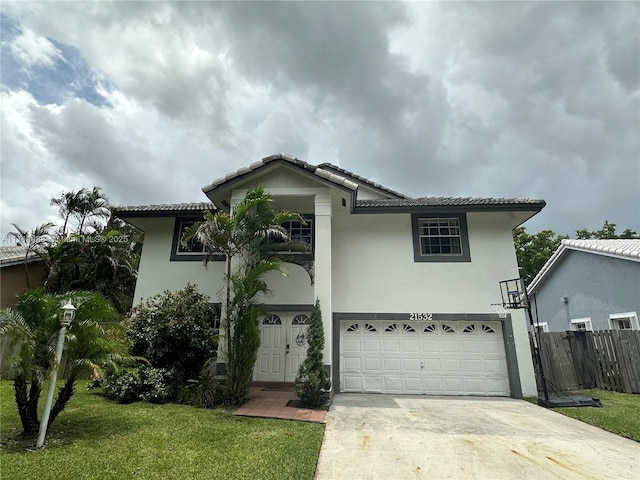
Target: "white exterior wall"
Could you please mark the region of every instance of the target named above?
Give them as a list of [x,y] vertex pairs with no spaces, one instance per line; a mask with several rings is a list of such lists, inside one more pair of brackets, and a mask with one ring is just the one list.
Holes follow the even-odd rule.
[[[338,210],[333,217],[333,311],[344,313],[409,313],[414,312],[437,313],[496,313],[490,304],[500,302],[499,281],[519,276],[512,237],[510,218],[508,213],[467,213],[471,262],[450,263],[430,262],[415,262],[410,214],[351,215]],[[519,310],[511,312],[523,396],[536,396],[536,389],[524,312]]]
[[167,290],[176,291],[183,288],[189,283],[196,284],[200,292],[211,297],[211,301],[217,303],[224,299],[223,280],[225,262],[210,262],[205,269],[201,261],[169,261],[172,247],[172,240],[175,220],[171,218],[150,218],[145,220],[146,225],[144,244],[138,274],[134,299],[134,304]]

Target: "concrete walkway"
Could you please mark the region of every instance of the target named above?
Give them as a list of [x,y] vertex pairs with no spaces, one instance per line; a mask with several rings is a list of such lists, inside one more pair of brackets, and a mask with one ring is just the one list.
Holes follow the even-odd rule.
[[257,385],[250,388],[249,394],[250,400],[233,412],[234,415],[281,419],[303,421],[317,423],[324,423],[327,411],[321,410],[316,410],[286,406],[290,400],[298,400],[294,392],[292,385],[284,384],[278,387]]
[[316,473],[316,480],[361,479],[403,480],[408,479],[536,479],[580,479],[607,480],[640,479],[640,444],[524,401],[504,398],[395,396],[388,395],[341,394],[336,396],[326,419],[326,428]]

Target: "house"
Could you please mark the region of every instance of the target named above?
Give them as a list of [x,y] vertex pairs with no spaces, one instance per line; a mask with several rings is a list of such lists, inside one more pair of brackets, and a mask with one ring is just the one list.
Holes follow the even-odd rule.
[[26,248],[19,246],[0,246],[0,308],[5,308],[14,307],[17,302],[17,297],[29,288],[34,288],[41,285],[44,281],[47,273],[45,264],[41,257],[34,252],[29,253],[25,260]]
[[640,239],[592,240],[582,240],[568,239],[562,241],[560,246],[549,259],[528,287],[529,296],[537,311],[539,327],[542,331],[593,330],[639,330],[638,315],[640,308]]
[[268,315],[261,320],[262,341],[253,380],[267,382],[292,382],[306,351],[304,334],[315,299],[320,298],[325,336],[324,358],[335,392],[366,392],[453,395],[535,396],[536,389],[524,313],[514,309],[503,318],[490,305],[500,299],[498,281],[517,276],[518,268],[511,230],[542,210],[545,201],[528,199],[409,197],[332,164],[312,165],[286,154],[272,155],[208,184],[202,190],[211,202],[123,207],[116,210],[116,215],[146,232],[135,295],[136,301],[164,291],[181,289],[188,282],[196,283],[203,292],[222,304],[224,257],[203,268],[201,247],[184,245],[180,240],[184,227],[202,219],[203,211],[219,209],[229,211],[242,200],[250,187],[261,184],[272,194],[276,207],[298,212],[306,217],[306,223],[292,222],[286,226],[292,238],[309,242],[314,262],[314,282],[302,267],[287,263],[288,276],[269,273],[268,282],[272,295],[263,298]]

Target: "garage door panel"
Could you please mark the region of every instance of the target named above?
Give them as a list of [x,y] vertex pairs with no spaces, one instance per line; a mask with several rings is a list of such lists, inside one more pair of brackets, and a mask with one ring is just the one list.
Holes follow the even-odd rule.
[[416,353],[420,352],[420,343],[418,339],[416,338],[412,338],[408,339],[404,338],[401,343],[401,347],[403,352],[408,353]]
[[362,368],[362,359],[358,357],[344,357],[343,368],[345,372],[354,371],[359,372]]
[[363,347],[363,351],[368,352],[374,352],[378,353],[380,350],[380,339],[376,338],[368,338],[365,336],[362,341]]
[[398,338],[383,338],[382,343],[382,352],[400,352],[400,339]]
[[422,369],[423,362],[416,358],[404,358],[402,364],[403,362],[403,371],[408,373],[411,372],[416,372],[421,373]]
[[359,354],[362,350],[362,347],[360,338],[346,337],[348,338],[344,338],[342,351],[345,353],[351,353],[351,352]]
[[353,375],[345,374],[342,380],[345,391],[350,391],[359,392],[366,391],[363,382],[363,378],[359,375]]
[[364,383],[365,391],[367,392],[382,393],[382,376],[368,376],[364,378]]
[[367,321],[349,321],[350,332],[343,324],[341,331],[341,391],[450,395],[508,395],[509,388],[503,339],[500,323],[482,322],[393,322],[381,320]]
[[402,388],[403,384],[402,377],[398,376],[383,376],[383,393],[403,393]]
[[380,372],[382,368],[382,359],[379,357],[365,357],[363,363],[364,364],[363,369],[366,372]]
[[447,358],[442,361],[442,370],[446,373],[459,373],[463,371],[461,359],[455,358]]

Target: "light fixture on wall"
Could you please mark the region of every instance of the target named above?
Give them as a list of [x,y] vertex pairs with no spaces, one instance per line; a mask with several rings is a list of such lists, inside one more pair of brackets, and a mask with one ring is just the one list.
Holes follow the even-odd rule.
[[568,304],[569,300],[567,296],[564,296],[560,298],[561,303],[566,304]]

